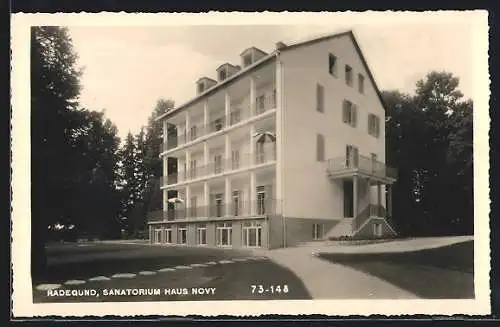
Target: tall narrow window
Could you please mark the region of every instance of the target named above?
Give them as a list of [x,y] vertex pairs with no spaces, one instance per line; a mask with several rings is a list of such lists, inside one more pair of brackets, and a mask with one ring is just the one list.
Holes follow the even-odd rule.
[[358,90],[360,93],[364,93],[364,81],[365,79],[363,75],[362,74],[358,74]]
[[215,216],[218,217],[222,217],[223,215],[223,194],[216,194],[215,197]]
[[219,70],[219,81],[222,81],[226,79],[227,75],[227,74],[225,70],[221,70],[220,72]]
[[239,216],[240,214],[240,192],[239,190],[235,190],[234,192],[233,190],[233,209],[232,207],[233,215],[235,216]]
[[330,53],[329,56],[328,60],[329,64],[329,74],[335,76],[337,75],[336,71],[336,67],[337,57],[334,55]]
[[348,100],[344,100],[343,103],[343,112],[342,116],[343,118],[343,122],[348,124],[354,127],[356,126],[357,118],[357,107],[353,103]]
[[324,112],[324,88],[321,84],[317,84],[316,89],[316,108],[318,112]]
[[237,149],[233,149],[231,153],[231,161],[232,169],[238,169],[240,166],[240,159],[239,150]]
[[222,172],[222,155],[219,154],[214,156],[214,173],[217,174]]
[[197,163],[196,159],[194,159],[190,161],[190,178],[194,179],[195,178],[197,177]]
[[197,137],[197,126],[195,125],[191,127],[190,132],[190,140],[195,140]]
[[325,147],[324,136],[321,134],[317,134],[317,142],[316,160],[321,162],[325,160]]
[[353,78],[352,73],[353,75],[352,67],[351,67],[348,65],[346,65],[345,68],[345,80],[347,85],[352,86],[353,81],[352,80]]
[[266,212],[265,204],[266,194],[265,186],[258,186],[256,191],[257,195],[257,215],[264,215]]
[[195,218],[197,217],[197,198],[196,196],[192,196],[190,200],[190,217]]
[[369,114],[368,119],[368,133],[371,135],[375,137],[379,137],[380,131],[380,121],[379,117],[373,114]]
[[359,155],[359,153],[358,148],[351,145],[347,145],[346,148],[346,168],[354,168],[358,167]]

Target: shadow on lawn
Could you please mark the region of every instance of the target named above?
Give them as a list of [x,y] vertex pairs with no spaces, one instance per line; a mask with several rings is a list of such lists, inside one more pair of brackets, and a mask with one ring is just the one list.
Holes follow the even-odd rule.
[[382,279],[394,285],[407,290],[423,298],[457,299],[464,298],[474,298],[474,245],[472,241],[442,247],[411,252],[391,253],[364,253],[320,254],[319,257],[334,263],[344,265]]

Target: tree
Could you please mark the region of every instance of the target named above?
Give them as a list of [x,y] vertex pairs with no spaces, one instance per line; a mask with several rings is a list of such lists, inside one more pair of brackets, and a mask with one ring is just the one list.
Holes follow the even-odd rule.
[[46,258],[44,247],[44,243],[47,237],[47,229],[49,224],[67,219],[68,213],[65,207],[60,205],[67,202],[70,192],[75,181],[78,177],[70,161],[75,152],[70,142],[73,131],[79,127],[78,100],[80,89],[79,79],[82,72],[76,67],[77,56],[72,47],[71,40],[66,28],[48,26],[31,28],[31,155],[32,199],[31,203],[32,243],[31,264],[33,277],[39,276],[45,270]]
[[399,176],[393,190],[394,219],[402,234],[413,235],[434,235],[471,233],[473,217],[472,194],[472,101],[462,101],[463,94],[458,90],[459,80],[448,72],[432,72],[417,82],[415,95],[411,96],[397,92],[383,92],[384,101],[389,110],[387,120],[387,161],[398,168]]

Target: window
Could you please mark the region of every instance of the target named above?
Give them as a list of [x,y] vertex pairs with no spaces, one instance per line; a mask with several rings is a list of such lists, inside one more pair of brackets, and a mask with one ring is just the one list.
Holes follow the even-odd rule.
[[360,93],[364,93],[364,81],[365,79],[363,75],[362,74],[358,74],[358,90]]
[[244,222],[242,229],[243,247],[262,247],[262,223],[258,221],[254,221],[250,222]]
[[240,191],[238,190],[234,190],[233,193],[232,198],[233,196],[233,212],[232,212],[234,216],[239,216],[240,214]]
[[358,167],[359,152],[358,148],[351,145],[347,145],[346,148],[346,168],[354,168]]
[[258,186],[257,189],[257,215],[264,215],[266,212],[265,204],[266,196],[265,186]]
[[199,224],[197,227],[197,238],[196,236],[197,244],[200,245],[206,245],[207,243],[207,229],[205,224]]
[[204,90],[204,85],[203,83],[199,83],[198,86],[198,93],[202,93]]
[[222,81],[226,79],[227,75],[227,74],[225,70],[221,70],[220,72],[219,70],[219,80]]
[[252,64],[252,55],[250,54],[248,54],[243,57],[243,66],[246,67]]
[[329,64],[329,74],[336,76],[336,65],[337,57],[334,55],[330,53],[328,58]]
[[231,223],[220,223],[216,225],[216,245],[219,246],[231,246],[232,244],[232,227]]
[[256,152],[257,164],[261,164],[265,162],[265,155],[264,142],[257,142],[256,145]]
[[214,156],[214,173],[217,174],[222,172],[222,155],[218,154]]
[[261,95],[257,97],[257,114],[261,114],[262,113],[265,111],[265,95]]
[[187,242],[187,230],[186,225],[182,224],[184,225],[179,225],[178,232],[178,243],[181,244],[186,244]]
[[222,217],[223,215],[223,194],[216,194],[214,198],[215,198],[215,216],[218,217]]
[[343,105],[343,122],[348,124],[354,127],[356,126],[357,118],[357,107],[351,102],[347,100],[344,100]]
[[238,169],[240,166],[240,154],[238,149],[233,149],[231,153],[231,161],[232,169]]
[[237,124],[237,123],[241,121],[241,110],[239,109],[234,109],[230,114],[230,119],[231,125]]
[[194,196],[190,198],[190,216],[193,217],[197,217],[197,196]]
[[325,147],[324,136],[321,134],[317,134],[317,153],[316,160],[320,162],[324,161],[325,159]]
[[163,231],[159,228],[157,228],[154,230],[153,239],[153,243],[158,244],[162,242],[161,237],[161,231]]
[[170,225],[168,225],[165,230],[165,243],[170,244],[172,243],[172,229]]
[[190,178],[194,179],[195,178],[197,177],[197,163],[196,159],[194,159],[190,161]]
[[222,130],[224,123],[223,118],[217,118],[219,119],[215,119],[213,123],[213,127],[214,131],[218,131]]
[[346,65],[345,68],[345,80],[347,85],[352,86],[352,78],[353,80],[352,73],[353,75],[352,69],[353,68],[348,65]]
[[195,140],[197,137],[197,126],[192,126],[190,130],[190,138],[191,140]]
[[372,168],[372,172],[375,172],[377,169],[377,154],[373,153],[371,153]]
[[316,90],[316,108],[318,112],[324,112],[324,88],[322,85],[318,84],[317,83]]
[[369,114],[368,119],[368,133],[371,135],[375,137],[379,137],[380,131],[380,121],[379,117],[373,114]]
[[313,226],[312,235],[312,239],[314,240],[318,240],[322,238],[323,236],[323,224],[318,224],[314,223]]

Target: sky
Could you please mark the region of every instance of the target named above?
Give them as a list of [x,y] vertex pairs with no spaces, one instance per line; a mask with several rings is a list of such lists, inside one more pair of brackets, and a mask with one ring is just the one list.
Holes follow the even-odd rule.
[[460,89],[468,99],[472,97],[472,32],[470,24],[463,20],[456,20],[445,23],[411,24],[378,24],[372,25],[320,24],[314,25],[310,23],[271,25],[215,25],[141,26],[69,26],[74,49],[79,56],[78,65],[84,69],[81,81],[83,88],[79,101],[83,107],[94,110],[105,109],[106,115],[118,126],[119,136],[123,139],[128,132],[137,133],[146,122],[159,98],[172,99],[178,106],[196,95],[195,82],[201,76],[215,77],[215,69],[224,62],[240,64],[240,52],[251,46],[255,46],[267,52],[273,51],[277,42],[291,43],[352,28],[380,90],[399,90],[405,92],[413,92],[417,80],[424,78],[425,74],[433,70],[446,70],[460,78]]

